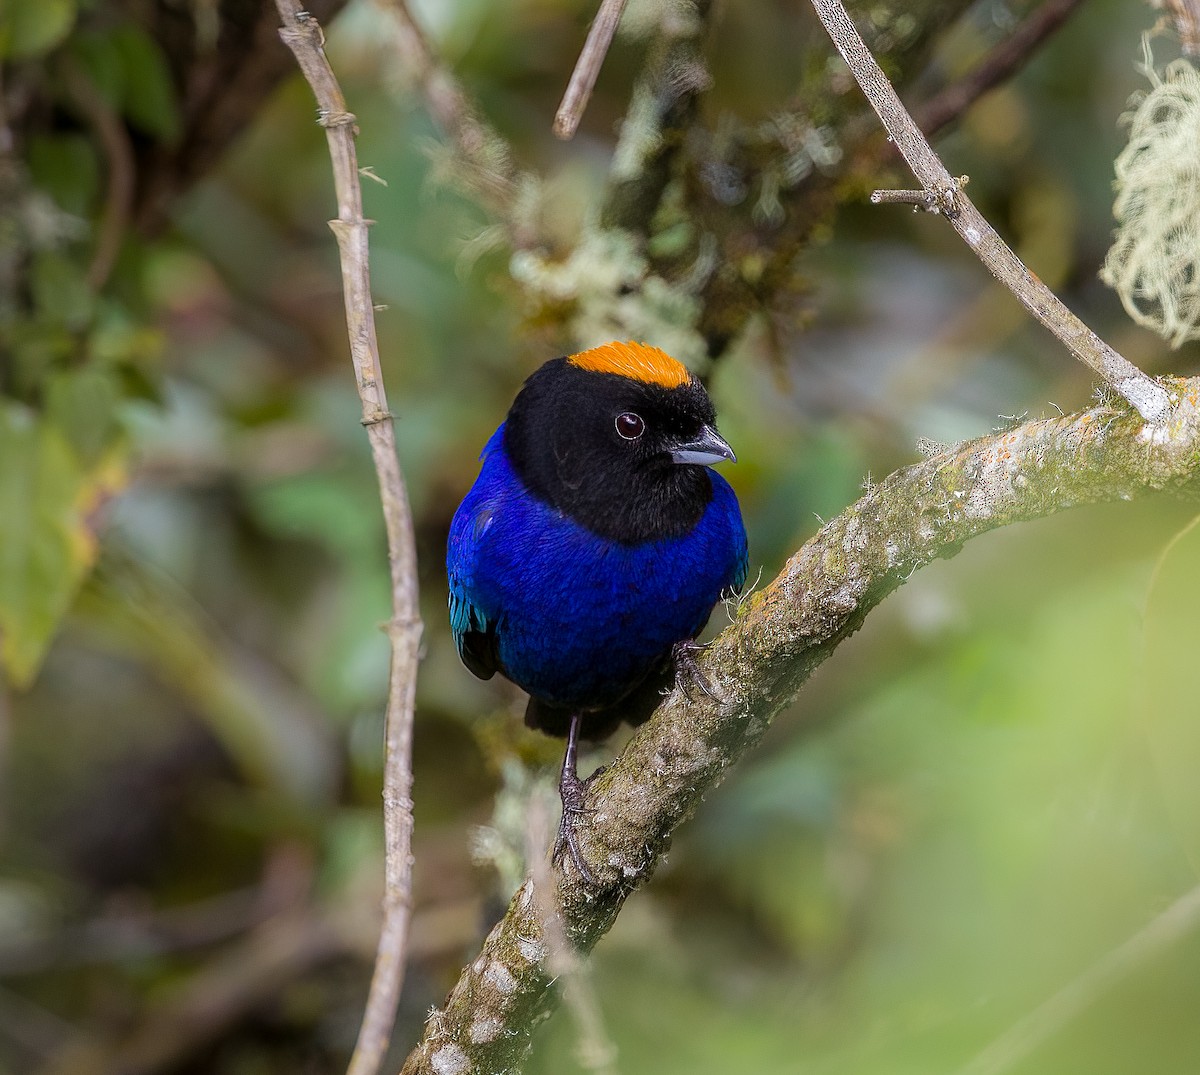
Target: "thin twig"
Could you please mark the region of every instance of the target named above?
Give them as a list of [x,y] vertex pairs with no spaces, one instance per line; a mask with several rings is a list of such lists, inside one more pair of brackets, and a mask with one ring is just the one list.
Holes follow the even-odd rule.
[[[895,151],[888,141],[872,136],[875,122],[859,112],[857,104],[836,85],[841,75],[823,66],[812,43],[807,41],[796,59],[797,69],[807,73],[801,78],[800,102],[822,101],[818,109],[803,103],[756,131],[735,134],[721,171],[702,181],[718,193],[740,199],[756,182],[764,191],[762,156],[764,148],[775,161],[767,167],[785,177],[796,162],[805,174],[797,181],[788,180],[777,190],[777,201],[759,203],[774,212],[755,212],[748,227],[741,223],[717,224],[722,268],[711,276],[698,295],[702,310],[699,326],[711,357],[718,360],[745,330],[749,320],[779,306],[781,297],[794,287],[796,257],[846,197],[846,191],[864,184]],[[919,32],[888,45],[886,64],[895,77],[912,78],[914,62],[927,55],[937,28],[956,18],[969,5],[961,0],[949,0],[934,7],[909,5],[906,11],[918,19]],[[731,270],[730,266],[746,263],[752,251],[757,266],[752,277]],[[838,137],[826,147],[823,139],[809,141],[822,130],[839,130]],[[966,108],[973,100],[954,89],[955,107]],[[998,74],[1001,65],[989,56],[980,62],[980,69],[993,68]],[[1011,33],[1022,40],[1028,18]],[[764,319],[768,335],[776,316]],[[821,160],[810,148],[830,155]],[[944,113],[947,123],[958,116]]]
[[1197,886],[1176,901],[1135,934],[1095,963],[1077,978],[1013,1025],[959,1070],[958,1075],[1000,1075],[1025,1059],[1039,1046],[1084,1011],[1117,983],[1151,959],[1177,944],[1200,923],[1200,886]]
[[107,188],[91,262],[86,277],[89,287],[96,292],[100,291],[112,272],[132,213],[135,182],[134,153],[129,133],[120,117],[94,85],[82,66],[72,58],[64,58],[61,66],[64,84],[74,104],[94,129],[103,151],[107,166]]
[[948,124],[961,115],[980,97],[1020,69],[1044,40],[1063,24],[1084,0],[1048,0],[1023,20],[1010,35],[1000,42],[963,78],[945,87],[913,112],[917,124],[927,137],[932,137]]
[[559,139],[568,140],[573,137],[587,105],[626,4],[626,0],[602,0],[570,79],[554,121],[553,130]]
[[384,818],[385,832],[385,889],[382,926],[368,999],[359,1036],[349,1067],[350,1075],[376,1075],[390,1039],[403,978],[411,905],[412,869],[411,844],[412,831],[411,770],[412,726],[419,641],[422,629],[418,611],[416,563],[412,519],[403,476],[396,453],[394,429],[383,386],[370,287],[367,224],[365,220],[354,139],[355,121],[325,56],[321,29],[296,0],[275,0],[285,27],[279,32],[297,60],[316,97],[321,125],[326,129],[337,195],[338,218],[330,223],[339,245],[349,341],[366,430],[378,479],[386,532],[392,584],[392,618],[387,628],[392,652],[385,726]]
[[411,13],[405,0],[380,0],[395,18],[403,59],[413,72],[433,119],[455,146],[462,163],[470,169],[470,184],[488,210],[501,219],[509,218],[518,187],[508,146],[498,133],[479,119],[466,94],[453,76],[437,58],[425,34]]
[[923,209],[928,210],[932,208],[934,196],[928,191],[903,189],[878,189],[872,192],[870,200],[874,204],[904,204],[911,205],[916,209]]
[[59,1047],[48,1063],[38,1069],[38,1075],[159,1075],[180,1070],[188,1059],[209,1050],[241,1020],[314,968],[346,954],[345,943],[327,920],[308,909],[299,909],[273,917],[162,993],[132,1026],[109,1034],[59,1038]]
[[952,199],[955,209],[945,214],[953,227],[997,279],[1082,362],[1102,377],[1150,423],[1161,423],[1168,413],[1169,401],[1165,390],[1096,335],[1058,299],[1049,288],[1031,273],[956,185],[953,178],[908,113],[838,0],[811,0],[816,12],[858,83],[919,182],[939,200]]
[[959,211],[958,193],[967,185],[970,178],[964,175],[957,178],[953,187],[936,192],[927,190],[903,190],[882,189],[873,191],[870,199],[873,204],[908,204],[918,210],[949,215]]

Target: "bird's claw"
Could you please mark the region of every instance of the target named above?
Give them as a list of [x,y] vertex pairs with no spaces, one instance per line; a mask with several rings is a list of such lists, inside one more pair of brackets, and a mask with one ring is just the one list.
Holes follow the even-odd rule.
[[559,786],[562,808],[557,837],[550,860],[556,865],[560,865],[565,854],[569,854],[574,865],[584,882],[591,887],[598,887],[597,880],[583,857],[575,829],[575,822],[580,815],[595,812],[585,806],[586,788],[597,774],[593,774],[587,781],[581,781],[576,774],[564,774]]
[[721,696],[715,693],[706,677],[701,673],[696,658],[697,654],[708,647],[704,644],[698,643],[692,639],[685,639],[675,644],[672,650],[672,657],[676,672],[676,684],[690,701],[695,701],[688,684],[694,684],[706,696],[715,701],[721,701]]

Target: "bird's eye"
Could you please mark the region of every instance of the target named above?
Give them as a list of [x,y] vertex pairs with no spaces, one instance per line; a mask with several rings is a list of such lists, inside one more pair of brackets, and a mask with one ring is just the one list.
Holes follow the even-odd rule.
[[615,424],[617,432],[623,439],[634,440],[640,437],[645,431],[645,422],[640,416],[632,412],[623,412],[616,417]]

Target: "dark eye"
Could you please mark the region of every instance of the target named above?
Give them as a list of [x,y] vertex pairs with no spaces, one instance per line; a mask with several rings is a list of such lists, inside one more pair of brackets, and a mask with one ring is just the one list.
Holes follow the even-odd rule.
[[640,437],[645,431],[645,422],[640,416],[632,412],[622,412],[615,420],[616,430],[621,437],[627,440],[634,440]]

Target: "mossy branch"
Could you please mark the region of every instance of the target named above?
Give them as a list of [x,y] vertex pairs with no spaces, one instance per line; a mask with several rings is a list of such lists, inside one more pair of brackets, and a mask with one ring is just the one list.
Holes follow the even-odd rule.
[[1147,423],[1131,408],[1106,404],[972,441],[894,473],[824,527],[793,556],[776,579],[741,603],[733,623],[698,657],[698,670],[720,700],[676,689],[592,786],[578,829],[588,861],[605,888],[597,892],[583,885],[571,866],[553,876],[554,892],[536,894],[527,880],[447,999],[446,1006],[430,1015],[423,1039],[404,1066],[404,1075],[466,1075],[513,1071],[520,1065],[539,1019],[558,1002],[546,969],[547,948],[539,906],[552,906],[563,934],[586,953],[612,925],[627,896],[651,876],[674,832],[747,749],[753,746],[815,668],[861,625],[867,614],[925,563],[954,555],[970,538],[1008,524],[1038,518],[1078,504],[1122,500],[1155,490],[1200,494],[1200,378],[1166,382],[1171,408],[1164,424]]
[[610,168],[608,188],[600,219],[604,227],[629,231],[640,236],[648,236],[651,224],[697,115],[699,95],[712,83],[701,45],[708,28],[712,0],[688,0],[665,16],[661,32],[636,84]]

